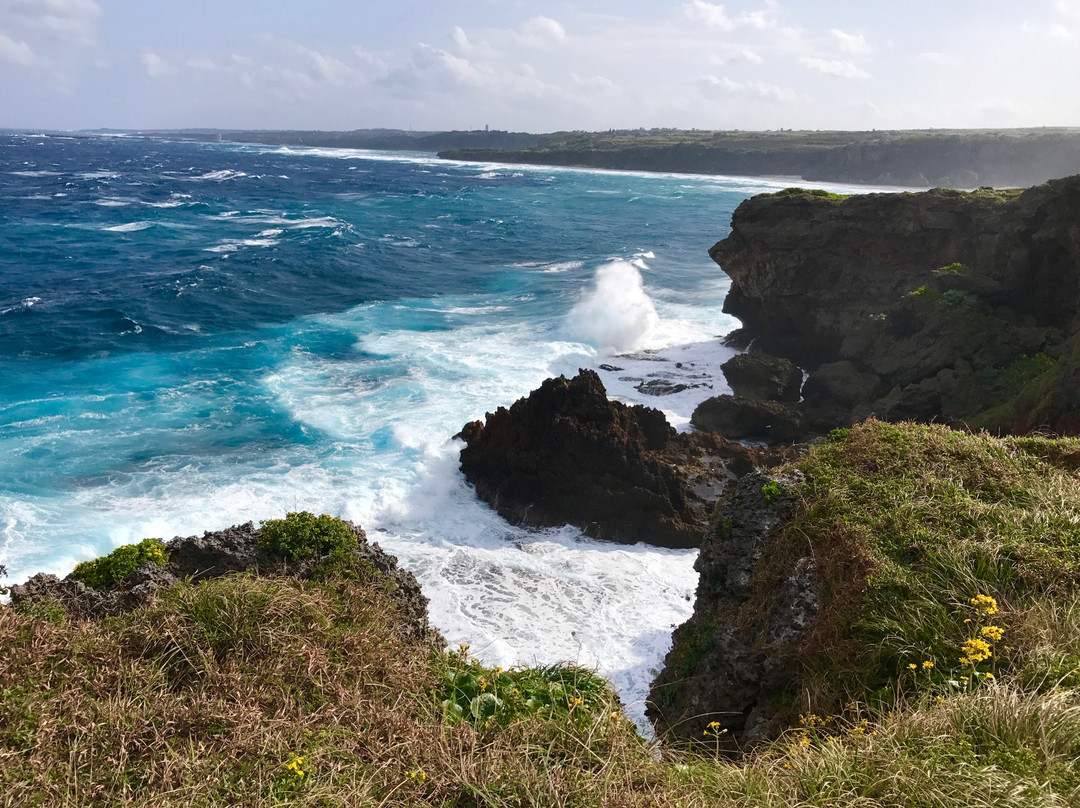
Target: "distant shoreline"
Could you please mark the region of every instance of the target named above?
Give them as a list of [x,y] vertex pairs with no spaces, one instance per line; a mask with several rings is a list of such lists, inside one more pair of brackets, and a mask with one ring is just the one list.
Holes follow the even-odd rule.
[[287,130],[246,130],[203,128],[143,130],[102,129],[62,132],[42,130],[5,130],[75,137],[129,136],[158,139],[306,147],[429,152],[448,160],[525,165],[737,177],[909,188],[1027,187],[1080,172],[1080,127],[1044,127],[1017,129],[951,129],[844,131],[774,131],[645,129],[598,132],[559,132],[544,134],[495,130],[419,131],[392,129],[364,129],[344,131]]

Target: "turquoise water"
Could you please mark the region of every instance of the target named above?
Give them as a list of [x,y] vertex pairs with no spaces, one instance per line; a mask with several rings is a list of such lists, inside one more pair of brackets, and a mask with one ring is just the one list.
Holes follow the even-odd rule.
[[[636,703],[666,650],[672,629],[692,608],[694,554],[591,542],[572,529],[532,532],[506,525],[473,497],[458,470],[455,434],[465,423],[518,398],[552,375],[597,367],[613,395],[659,407],[684,426],[696,401],[726,390],[717,365],[731,354],[714,339],[737,325],[720,311],[728,282],[705,252],[727,232],[731,212],[748,194],[786,183],[453,163],[427,155],[0,134],[0,559],[14,581],[40,570],[65,574],[78,562],[142,537],[184,535],[304,509],[352,518],[417,574],[432,603],[432,618],[451,642],[467,642],[493,665],[568,659],[599,667]],[[653,378],[688,385],[681,393],[657,398],[636,389]]]

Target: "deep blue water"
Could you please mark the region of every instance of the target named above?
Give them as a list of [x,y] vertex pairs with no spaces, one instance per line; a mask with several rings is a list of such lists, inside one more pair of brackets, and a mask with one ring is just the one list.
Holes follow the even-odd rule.
[[[573,658],[609,673],[631,701],[641,696],[669,641],[671,627],[689,615],[694,584],[693,554],[589,542],[572,529],[532,533],[508,526],[475,500],[457,470],[455,434],[463,424],[528,392],[548,376],[606,363],[622,370],[601,372],[611,394],[661,407],[680,425],[698,400],[726,389],[716,365],[731,354],[714,340],[735,324],[720,311],[728,282],[705,251],[726,233],[732,209],[751,192],[783,186],[768,182],[451,163],[426,156],[128,139],[0,136],[0,555],[14,581],[41,569],[64,575],[76,562],[145,536],[171,537],[305,509],[353,518],[417,574],[432,602],[432,617],[451,641],[468,641],[494,664]],[[659,400],[635,389],[652,376],[698,385]]]

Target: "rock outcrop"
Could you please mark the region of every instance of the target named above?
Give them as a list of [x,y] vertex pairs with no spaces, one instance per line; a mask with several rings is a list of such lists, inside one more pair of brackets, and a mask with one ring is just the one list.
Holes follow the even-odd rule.
[[[69,576],[63,579],[40,573],[10,590],[12,605],[19,609],[56,604],[76,619],[94,619],[131,610],[148,601],[157,590],[184,580],[195,582],[234,573],[251,571],[262,574],[286,574],[303,579],[312,576],[322,559],[316,558],[289,564],[258,545],[262,529],[250,522],[218,531],[205,533],[201,536],[177,537],[166,543],[168,561],[165,565],[145,564],[111,587],[93,588]],[[369,543],[362,528],[346,521],[357,539],[356,558],[374,570],[397,605],[401,619],[397,627],[407,637],[422,641],[442,642],[428,624],[427,600],[413,574],[400,568],[395,557],[383,551],[377,543]]]
[[1011,433],[1037,427],[1075,435],[1078,421],[1077,397],[1063,388],[1080,368],[1080,354],[1071,338],[1080,333],[1080,179],[1078,175],[1019,192],[982,189],[969,193],[939,190],[915,194],[874,194],[849,197],[795,190],[758,196],[744,202],[733,215],[731,234],[709,252],[733,281],[724,309],[744,321],[741,339],[757,349],[791,359],[810,372],[798,407],[803,438],[874,415],[887,419],[945,420]]
[[673,646],[651,690],[647,713],[661,735],[700,742],[708,730],[740,748],[770,738],[781,728],[777,718],[796,685],[799,668],[796,662],[798,647],[819,608],[813,556],[795,559],[778,590],[764,593],[755,585],[769,544],[790,519],[796,503],[790,488],[799,481],[797,475],[772,476],[759,470],[744,476],[726,496],[702,545],[695,568],[700,574],[693,617],[674,631]]
[[731,481],[759,465],[776,465],[797,450],[772,451],[754,450],[712,434],[678,435],[658,410],[610,401],[596,372],[582,369],[574,379],[551,378],[529,396],[465,426],[459,436],[467,443],[461,454],[461,469],[478,494],[511,523],[541,527],[573,524],[592,537],[626,543],[645,542],[668,547],[696,547],[700,543],[715,499]]

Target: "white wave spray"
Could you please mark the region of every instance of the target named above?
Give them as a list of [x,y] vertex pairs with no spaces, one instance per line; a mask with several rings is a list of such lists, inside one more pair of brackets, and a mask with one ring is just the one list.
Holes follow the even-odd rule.
[[636,264],[644,265],[639,259],[633,263],[622,260],[614,260],[598,268],[594,276],[592,289],[567,314],[566,327],[572,336],[590,343],[602,351],[632,351],[642,346],[659,324],[660,320],[653,303],[645,291],[642,277]]

